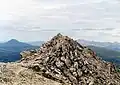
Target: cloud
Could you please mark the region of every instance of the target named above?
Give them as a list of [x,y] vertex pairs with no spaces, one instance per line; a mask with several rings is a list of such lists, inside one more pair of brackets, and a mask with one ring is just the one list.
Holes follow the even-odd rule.
[[3,0],[5,1],[0,1],[0,36],[3,36],[1,37],[0,38],[1,40],[5,40],[9,38],[15,38],[26,41],[33,40],[47,40],[49,36],[52,36],[60,32],[66,35],[68,35],[72,37],[77,38],[93,39],[93,40],[97,39],[106,41],[108,40],[103,37],[106,37],[110,39],[115,41],[119,41],[120,39],[116,38],[115,34],[116,35],[119,35],[120,29],[119,31],[120,23],[119,25],[120,17],[120,12],[118,11],[120,8],[119,1],[117,0],[111,1],[113,0],[96,0],[98,1],[92,0],[88,1],[84,0],[38,0]]
[[71,29],[74,31],[79,31],[83,30],[90,31],[111,31],[116,29],[114,28],[79,28],[77,29]]

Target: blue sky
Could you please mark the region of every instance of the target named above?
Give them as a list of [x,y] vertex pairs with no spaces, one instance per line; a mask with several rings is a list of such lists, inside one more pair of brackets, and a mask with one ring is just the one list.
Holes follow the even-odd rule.
[[105,41],[116,42],[114,41],[120,42],[120,10],[119,12],[120,6],[120,1],[118,0],[0,0],[0,41],[6,41],[13,38],[23,41],[34,41],[45,40],[45,41],[49,39],[55,35],[60,32],[65,35],[67,35],[75,39],[82,39],[100,41]]

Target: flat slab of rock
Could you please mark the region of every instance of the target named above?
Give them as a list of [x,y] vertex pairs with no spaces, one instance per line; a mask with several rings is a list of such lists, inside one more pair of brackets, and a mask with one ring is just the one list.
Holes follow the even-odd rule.
[[22,67],[23,66],[19,63],[15,63],[3,64],[1,62],[0,67],[0,85],[63,85],[59,83],[50,79],[46,78],[41,75],[38,74],[32,70]]

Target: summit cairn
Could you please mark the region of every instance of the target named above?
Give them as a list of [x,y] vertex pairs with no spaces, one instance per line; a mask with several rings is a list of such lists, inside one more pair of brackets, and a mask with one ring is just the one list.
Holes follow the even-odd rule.
[[[92,50],[86,47],[84,47],[77,42],[67,36],[64,36],[59,33],[49,41],[46,43],[42,45],[42,46],[36,53],[24,58],[24,59],[20,61],[27,64],[28,68],[31,69],[31,68],[38,73],[43,75],[43,76],[48,78],[59,82],[64,84],[77,85],[120,85],[120,75],[117,73],[116,73],[114,65],[111,63],[103,61],[98,57],[96,55]],[[28,59],[31,58],[32,55],[32,59]]]

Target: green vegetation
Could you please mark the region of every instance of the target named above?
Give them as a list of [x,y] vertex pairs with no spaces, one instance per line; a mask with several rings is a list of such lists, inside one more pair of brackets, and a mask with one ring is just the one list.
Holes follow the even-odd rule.
[[120,52],[116,51],[115,51],[101,47],[89,46],[87,47],[91,48],[94,52],[95,51],[97,55],[103,59],[103,60],[115,63],[115,64],[120,65],[120,59],[119,55],[120,57]]
[[120,72],[120,65],[117,65],[116,67],[116,71],[119,72]]
[[119,72],[120,72],[120,68],[116,68],[116,71]]

